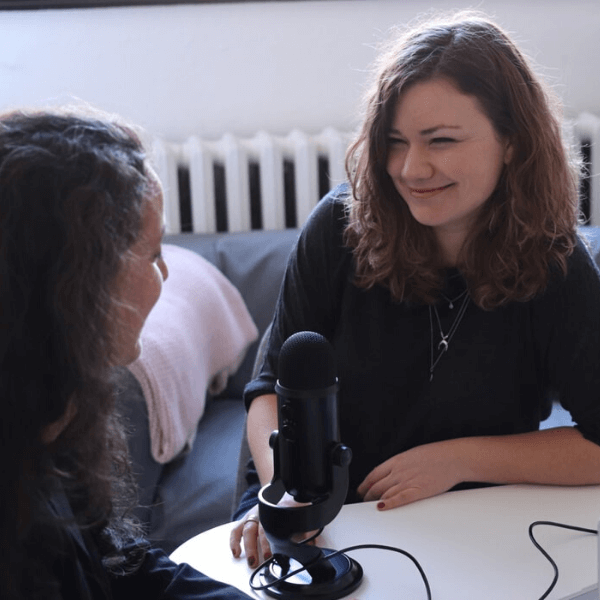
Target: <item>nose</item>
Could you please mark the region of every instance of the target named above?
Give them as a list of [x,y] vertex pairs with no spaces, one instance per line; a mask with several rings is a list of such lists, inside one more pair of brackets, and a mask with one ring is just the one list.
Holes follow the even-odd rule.
[[429,159],[427,151],[418,145],[411,145],[407,150],[405,154],[401,172],[402,177],[406,182],[425,180],[431,178],[434,172],[433,166]]

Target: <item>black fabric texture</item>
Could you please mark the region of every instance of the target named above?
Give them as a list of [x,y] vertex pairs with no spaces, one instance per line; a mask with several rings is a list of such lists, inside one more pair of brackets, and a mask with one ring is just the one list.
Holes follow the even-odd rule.
[[[423,444],[461,437],[510,434],[535,431],[550,412],[552,399],[557,397],[585,438],[600,444],[600,368],[600,273],[584,243],[580,241],[568,262],[568,275],[554,277],[545,292],[529,302],[515,302],[488,312],[470,302],[446,353],[440,359],[430,380],[433,328],[435,361],[439,334],[435,320],[432,328],[428,306],[394,302],[383,285],[365,291],[353,285],[353,256],[342,240],[346,221],[343,197],[348,187],[340,185],[321,201],[310,216],[291,255],[277,306],[265,359],[258,377],[246,385],[244,398],[247,408],[258,395],[274,392],[278,352],[283,342],[296,331],[314,331],[326,337],[333,345],[340,383],[339,404],[342,442],[353,450],[348,501],[357,500],[356,488],[373,468],[394,455]],[[457,269],[448,269],[444,294],[453,299],[467,286]],[[461,301],[452,310],[443,299],[436,305],[444,332],[449,331]]]

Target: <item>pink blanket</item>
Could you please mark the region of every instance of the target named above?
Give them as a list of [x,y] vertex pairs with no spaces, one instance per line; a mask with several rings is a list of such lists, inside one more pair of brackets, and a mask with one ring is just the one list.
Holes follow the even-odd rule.
[[142,355],[128,367],[141,384],[148,407],[152,456],[160,463],[166,463],[191,446],[196,434],[197,425],[204,412],[206,390],[214,394],[223,390],[229,376],[236,371],[243,359],[250,344],[257,338],[258,332],[239,292],[216,267],[194,252],[173,245],[163,244],[163,254],[169,270],[169,275],[159,300],[147,319],[141,335]]

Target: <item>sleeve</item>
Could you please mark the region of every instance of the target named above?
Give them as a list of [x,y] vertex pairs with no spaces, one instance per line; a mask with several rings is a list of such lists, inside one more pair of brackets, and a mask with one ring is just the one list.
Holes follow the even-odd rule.
[[581,240],[569,259],[567,276],[552,282],[540,302],[536,316],[535,331],[536,338],[541,345],[543,365],[549,387],[557,393],[561,404],[569,411],[576,426],[586,439],[600,445],[600,271]]
[[276,308],[265,355],[258,377],[247,385],[244,392],[244,399],[247,409],[256,396],[273,392],[277,377],[277,363],[280,347],[289,336],[300,331],[313,331],[319,333],[331,341],[339,311],[340,296],[347,277],[348,263],[351,259],[351,251],[343,244],[343,234],[346,219],[344,198],[347,194],[347,186],[343,185],[334,189],[319,202],[309,217],[289,257]]
[[132,598],[144,598],[144,600],[250,600],[249,596],[236,588],[209,578],[185,563],[177,564],[169,559],[162,549],[152,548],[147,551],[144,561],[139,569],[131,574],[115,577],[112,581],[112,592],[115,600],[124,600]]

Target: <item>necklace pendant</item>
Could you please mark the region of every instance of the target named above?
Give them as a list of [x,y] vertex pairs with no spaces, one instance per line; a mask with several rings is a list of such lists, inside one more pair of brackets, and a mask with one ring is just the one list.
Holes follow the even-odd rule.
[[438,345],[438,351],[439,349],[442,353],[447,351],[448,349],[448,342],[446,338],[447,337],[442,338],[442,339]]
[[454,305],[451,301],[449,304],[449,308],[451,311],[454,307]]

